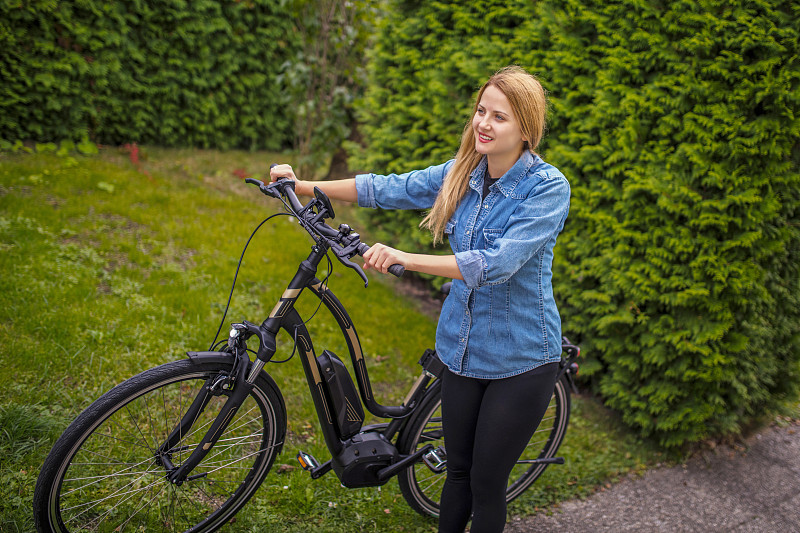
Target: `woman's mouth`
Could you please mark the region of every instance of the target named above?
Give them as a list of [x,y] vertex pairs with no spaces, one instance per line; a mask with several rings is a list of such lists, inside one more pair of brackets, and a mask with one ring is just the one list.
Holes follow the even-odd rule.
[[487,143],[493,140],[493,138],[479,132],[478,133],[478,140],[483,143]]

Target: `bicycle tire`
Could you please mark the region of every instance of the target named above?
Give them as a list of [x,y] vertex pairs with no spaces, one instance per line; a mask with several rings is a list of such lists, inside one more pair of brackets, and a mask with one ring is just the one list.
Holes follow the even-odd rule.
[[[253,495],[269,471],[283,444],[286,432],[286,414],[284,402],[274,381],[263,372],[256,380],[253,389],[213,448],[181,486],[172,485],[166,478],[166,470],[154,452],[170,432],[206,381],[230,370],[231,365],[223,362],[197,362],[183,360],[165,364],[143,372],[121,383],[99,398],[73,421],[54,445],[41,470],[34,493],[34,519],[39,532],[104,531],[214,531],[229,521]],[[230,391],[222,391],[198,414],[192,427],[172,449],[171,460],[177,468],[189,455],[214,419]]]
[[[509,503],[524,492],[547,468],[548,464],[532,464],[519,461],[554,457],[565,436],[570,414],[571,402],[568,382],[563,378],[557,382],[547,410],[537,429],[509,477],[506,498]],[[434,448],[443,447],[446,452],[441,422],[441,388],[437,387],[425,398],[417,411],[409,421],[398,440],[400,453],[405,455],[413,453],[426,444],[432,444]],[[398,474],[398,482],[403,496],[411,507],[420,514],[438,517],[440,495],[446,476],[446,471],[436,472],[424,462],[419,462]]]

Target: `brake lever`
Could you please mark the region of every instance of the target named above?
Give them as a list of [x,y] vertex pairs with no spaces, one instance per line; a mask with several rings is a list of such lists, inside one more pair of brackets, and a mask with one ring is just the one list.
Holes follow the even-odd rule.
[[362,268],[356,263],[350,261],[349,257],[352,257],[354,250],[353,244],[345,248],[334,241],[328,239],[328,245],[336,257],[343,265],[356,271],[365,283],[365,288],[368,287],[368,279]]
[[250,184],[257,185],[262,193],[266,195],[277,199],[281,194],[275,190],[275,183],[273,183],[266,185],[260,180],[253,178],[245,178],[245,182]]
[[366,275],[361,267],[357,264],[344,257],[340,257],[339,255],[335,255],[343,265],[344,265],[355,270],[363,280],[365,284],[366,289],[368,287],[369,281]]

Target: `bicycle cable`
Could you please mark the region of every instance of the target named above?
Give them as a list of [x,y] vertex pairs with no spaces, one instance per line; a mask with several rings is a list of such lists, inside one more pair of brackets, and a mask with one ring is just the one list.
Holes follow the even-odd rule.
[[276,213],[266,218],[253,230],[244,247],[242,253],[238,262],[225,310],[218,329],[209,349],[211,351],[217,344],[217,340],[225,321],[228,312],[242,262],[247,248],[258,230],[268,221],[278,216],[290,216],[292,213]]
[[[216,347],[225,342],[225,339],[217,341],[229,310],[232,297],[246,250],[257,232],[266,222],[278,216],[289,216],[295,218],[298,222],[312,237],[316,244],[320,242],[314,232],[309,231],[310,226],[293,212],[283,197],[279,197],[287,212],[273,214],[265,219],[253,230],[244,247],[236,268],[234,278],[225,309],[218,329],[209,349],[209,351],[213,351]],[[329,248],[324,255],[329,265],[326,275],[321,285],[325,288],[333,270],[333,263],[329,255]],[[300,326],[295,326],[295,330],[293,336],[294,344],[292,352],[286,359],[278,361],[270,361],[278,364],[287,362],[292,359],[297,349],[297,331]],[[316,309],[308,319],[302,321],[301,325],[305,326],[308,323],[313,319],[321,307],[322,303],[321,297]],[[255,354],[254,350],[248,349],[248,352]]]

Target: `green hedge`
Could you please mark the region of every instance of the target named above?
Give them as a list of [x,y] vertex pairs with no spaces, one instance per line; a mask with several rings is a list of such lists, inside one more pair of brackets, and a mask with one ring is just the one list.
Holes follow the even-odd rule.
[[[573,186],[572,212],[557,246],[555,282],[567,334],[577,336],[586,350],[581,374],[631,426],[669,447],[735,431],[796,394],[800,381],[800,212],[800,10],[795,3],[759,0],[672,2],[567,0],[500,2],[482,0],[456,6],[442,2],[393,2],[375,50],[363,121],[370,153],[360,163],[378,172],[407,170],[443,160],[455,152],[471,98],[480,83],[498,67],[517,62],[538,75],[550,93],[552,110],[544,157],[564,171]],[[425,245],[430,239],[414,227],[419,219],[412,214],[371,213],[371,221],[402,246]]]
[[291,16],[283,2],[264,0],[172,0],[163,2],[82,0],[9,0],[0,5],[0,139],[45,141],[76,140],[86,136],[104,145],[134,142],[176,146],[259,148],[274,149],[291,144],[291,112],[275,81],[280,67],[298,48],[297,35],[285,27]]

